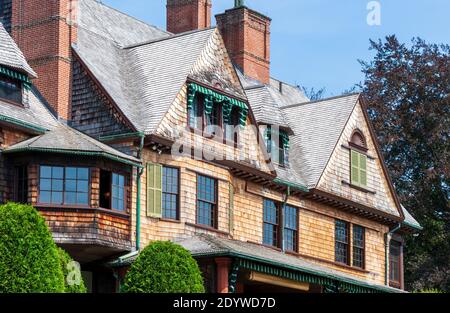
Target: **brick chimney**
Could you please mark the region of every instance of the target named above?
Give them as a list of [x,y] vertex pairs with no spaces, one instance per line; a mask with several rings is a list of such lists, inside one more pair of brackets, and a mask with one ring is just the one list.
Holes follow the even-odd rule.
[[226,12],[216,15],[217,25],[223,37],[228,51],[234,63],[248,76],[258,80],[266,84],[270,83],[270,29],[271,19],[245,6],[243,0],[235,0],[235,8],[224,11]]
[[42,94],[62,119],[70,120],[70,96],[71,74],[71,44],[76,41],[77,36],[76,25],[72,24],[76,21],[77,0],[12,0],[12,36],[24,54],[29,63],[39,76],[33,82]]
[[203,29],[211,27],[211,0],[167,0],[167,30],[175,34],[193,30]]

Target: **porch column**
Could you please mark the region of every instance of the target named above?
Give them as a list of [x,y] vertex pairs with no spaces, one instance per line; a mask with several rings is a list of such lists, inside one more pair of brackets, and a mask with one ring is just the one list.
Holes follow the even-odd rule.
[[216,257],[215,262],[217,266],[217,293],[229,293],[229,272],[231,263],[231,259],[229,258],[217,258]]

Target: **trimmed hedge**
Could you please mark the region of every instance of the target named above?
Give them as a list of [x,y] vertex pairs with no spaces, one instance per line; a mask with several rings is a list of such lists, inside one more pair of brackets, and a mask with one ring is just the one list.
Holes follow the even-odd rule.
[[[67,252],[60,248],[58,248],[58,253],[60,261],[61,268],[63,273],[65,286],[65,293],[86,293],[87,289],[84,282],[79,269],[75,268],[70,264],[73,260]],[[74,279],[75,283],[69,283]],[[77,281],[77,280],[79,279],[79,285]]]
[[43,217],[31,206],[12,203],[0,206],[0,293],[60,293],[64,292],[64,278],[59,259],[57,247],[53,240],[50,232]]
[[205,293],[202,275],[197,263],[186,249],[178,245],[171,242],[158,242],[154,242],[145,248],[140,254],[137,259],[132,265],[126,276],[122,291],[129,293]]

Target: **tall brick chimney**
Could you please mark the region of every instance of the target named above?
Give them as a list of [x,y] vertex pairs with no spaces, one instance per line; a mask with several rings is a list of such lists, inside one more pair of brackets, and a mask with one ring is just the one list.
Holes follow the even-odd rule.
[[198,29],[203,29],[211,27],[211,0],[167,0],[167,30],[175,34]]
[[38,74],[38,78],[33,82],[42,94],[62,119],[70,120],[70,96],[71,74],[71,44],[76,41],[77,36],[76,21],[77,0],[12,0],[12,36],[23,52],[28,62]]
[[240,67],[245,74],[262,82],[268,84],[270,80],[270,29],[271,19],[245,6],[243,0],[235,0],[235,8],[224,11],[224,13],[216,15],[217,25],[223,37],[228,51],[234,63]]

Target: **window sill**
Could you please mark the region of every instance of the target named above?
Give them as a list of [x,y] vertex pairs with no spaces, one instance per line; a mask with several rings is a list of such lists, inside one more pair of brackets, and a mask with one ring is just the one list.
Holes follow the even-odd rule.
[[368,150],[363,149],[355,146],[346,145],[342,145],[342,149],[343,148],[350,151],[351,150],[353,149],[362,154],[366,156],[367,156],[367,158],[372,160],[376,160],[377,159],[373,156],[369,154],[368,155]]
[[190,223],[186,223],[187,226],[193,227],[199,229],[208,231],[216,233],[223,235],[229,236],[230,234],[227,232],[221,231],[215,228],[210,227],[202,225]]
[[0,101],[1,101],[5,103],[17,106],[22,108],[24,107],[23,102],[23,98],[21,102],[18,102],[4,98],[1,98],[0,96]]
[[181,224],[181,221],[177,219],[160,218],[159,218],[159,221],[168,223]]
[[355,185],[347,181],[343,180],[342,183],[343,184],[348,186],[359,191],[375,195],[376,193],[375,191],[362,187]]
[[82,212],[99,212],[111,215],[128,219],[131,218],[129,214],[124,212],[113,210],[101,208],[94,208],[86,206],[70,206],[64,205],[60,206],[41,204],[37,204],[36,207],[39,210],[53,211]]

